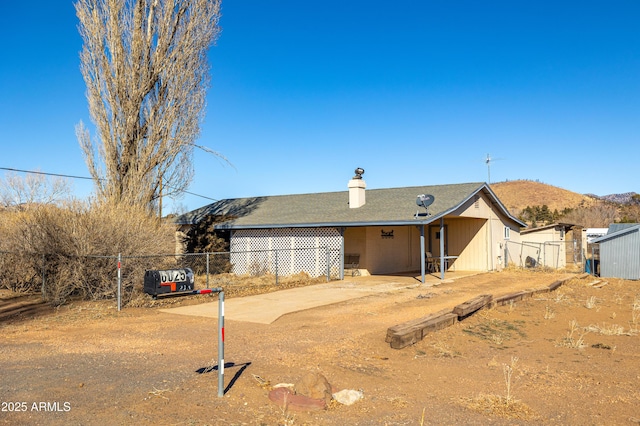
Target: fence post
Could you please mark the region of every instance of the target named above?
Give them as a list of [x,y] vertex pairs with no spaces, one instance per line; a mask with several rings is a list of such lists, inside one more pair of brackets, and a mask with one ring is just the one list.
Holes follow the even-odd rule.
[[117,310],[120,311],[121,309],[121,253],[119,253],[117,259],[118,259],[117,264]]
[[209,283],[210,265],[210,254],[208,251],[206,254],[206,288],[209,289]]

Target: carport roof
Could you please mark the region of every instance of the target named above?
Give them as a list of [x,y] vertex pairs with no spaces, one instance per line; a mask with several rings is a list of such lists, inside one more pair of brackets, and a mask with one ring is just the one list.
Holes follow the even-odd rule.
[[[477,194],[482,192],[491,199],[502,212],[520,226],[527,226],[511,215],[486,183],[465,183],[431,186],[421,186],[366,190],[366,203],[360,208],[349,208],[349,191],[242,198],[221,200],[179,216],[176,220],[177,225],[194,225],[210,215],[233,218],[215,225],[217,229],[245,229],[299,227],[316,227],[426,224],[452,213]],[[430,215],[425,215],[425,209],[416,205],[416,197],[421,194],[432,194],[435,199],[429,210]]]
[[573,228],[579,226],[575,224],[563,223],[557,222],[559,223],[553,223],[548,225],[542,226],[535,228],[526,229],[521,231],[521,234],[525,234],[538,232],[558,227],[562,228],[566,231],[573,229]]

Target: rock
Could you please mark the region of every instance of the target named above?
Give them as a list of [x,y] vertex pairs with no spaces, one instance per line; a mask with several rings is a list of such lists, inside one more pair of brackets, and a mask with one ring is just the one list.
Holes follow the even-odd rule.
[[313,399],[318,399],[323,400],[327,404],[332,400],[332,388],[327,379],[321,373],[307,373],[295,386],[296,395],[303,395]]
[[364,397],[364,395],[362,391],[346,389],[340,391],[333,394],[333,398],[338,402],[344,405],[351,405]]
[[283,387],[278,387],[269,392],[269,399],[284,409],[295,411],[317,411],[326,409],[327,405],[324,399],[316,399],[303,395],[296,395],[289,388]]

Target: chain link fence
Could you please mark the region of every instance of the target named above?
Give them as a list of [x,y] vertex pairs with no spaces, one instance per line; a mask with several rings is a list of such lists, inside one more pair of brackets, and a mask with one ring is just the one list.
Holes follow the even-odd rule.
[[554,241],[541,243],[537,242],[518,242],[508,241],[505,247],[505,252],[506,266],[514,266],[520,268],[550,268],[554,269],[569,268],[582,268],[585,264],[585,254],[580,240],[569,240],[565,241]]
[[595,276],[600,276],[600,244],[596,243],[587,243],[587,249],[585,252],[586,261],[585,264],[585,272]]
[[505,247],[505,254],[506,264],[521,268],[538,268],[547,267],[555,269],[560,268],[562,264],[560,260],[562,242],[550,242],[546,243],[528,242],[517,243],[519,242],[508,241]]
[[314,278],[325,276],[327,281],[340,278],[342,272],[341,251],[324,247],[246,251],[240,252],[167,254],[124,256],[120,255],[102,256],[71,256],[31,253],[0,252],[0,288],[22,293],[41,293],[44,300],[55,303],[63,303],[69,297],[76,296],[90,300],[117,299],[119,307],[125,305],[142,292],[145,271],[190,268],[196,277],[196,288],[212,288],[260,277],[264,281],[278,285],[282,277],[301,274]]

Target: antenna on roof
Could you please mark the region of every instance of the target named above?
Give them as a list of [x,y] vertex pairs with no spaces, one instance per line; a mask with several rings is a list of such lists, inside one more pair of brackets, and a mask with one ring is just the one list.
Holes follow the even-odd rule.
[[487,167],[488,178],[487,183],[490,184],[491,182],[490,167],[492,162],[494,161],[501,160],[501,158],[493,158],[489,155],[491,154],[487,154],[485,160],[484,160]]
[[[434,202],[435,198],[433,195],[427,194],[422,194],[417,196],[416,200],[416,204],[419,206],[424,207],[426,211],[427,212],[422,215],[429,216],[430,214],[428,210],[428,207]],[[415,215],[414,217],[416,218],[420,215],[419,210],[418,210]]]

